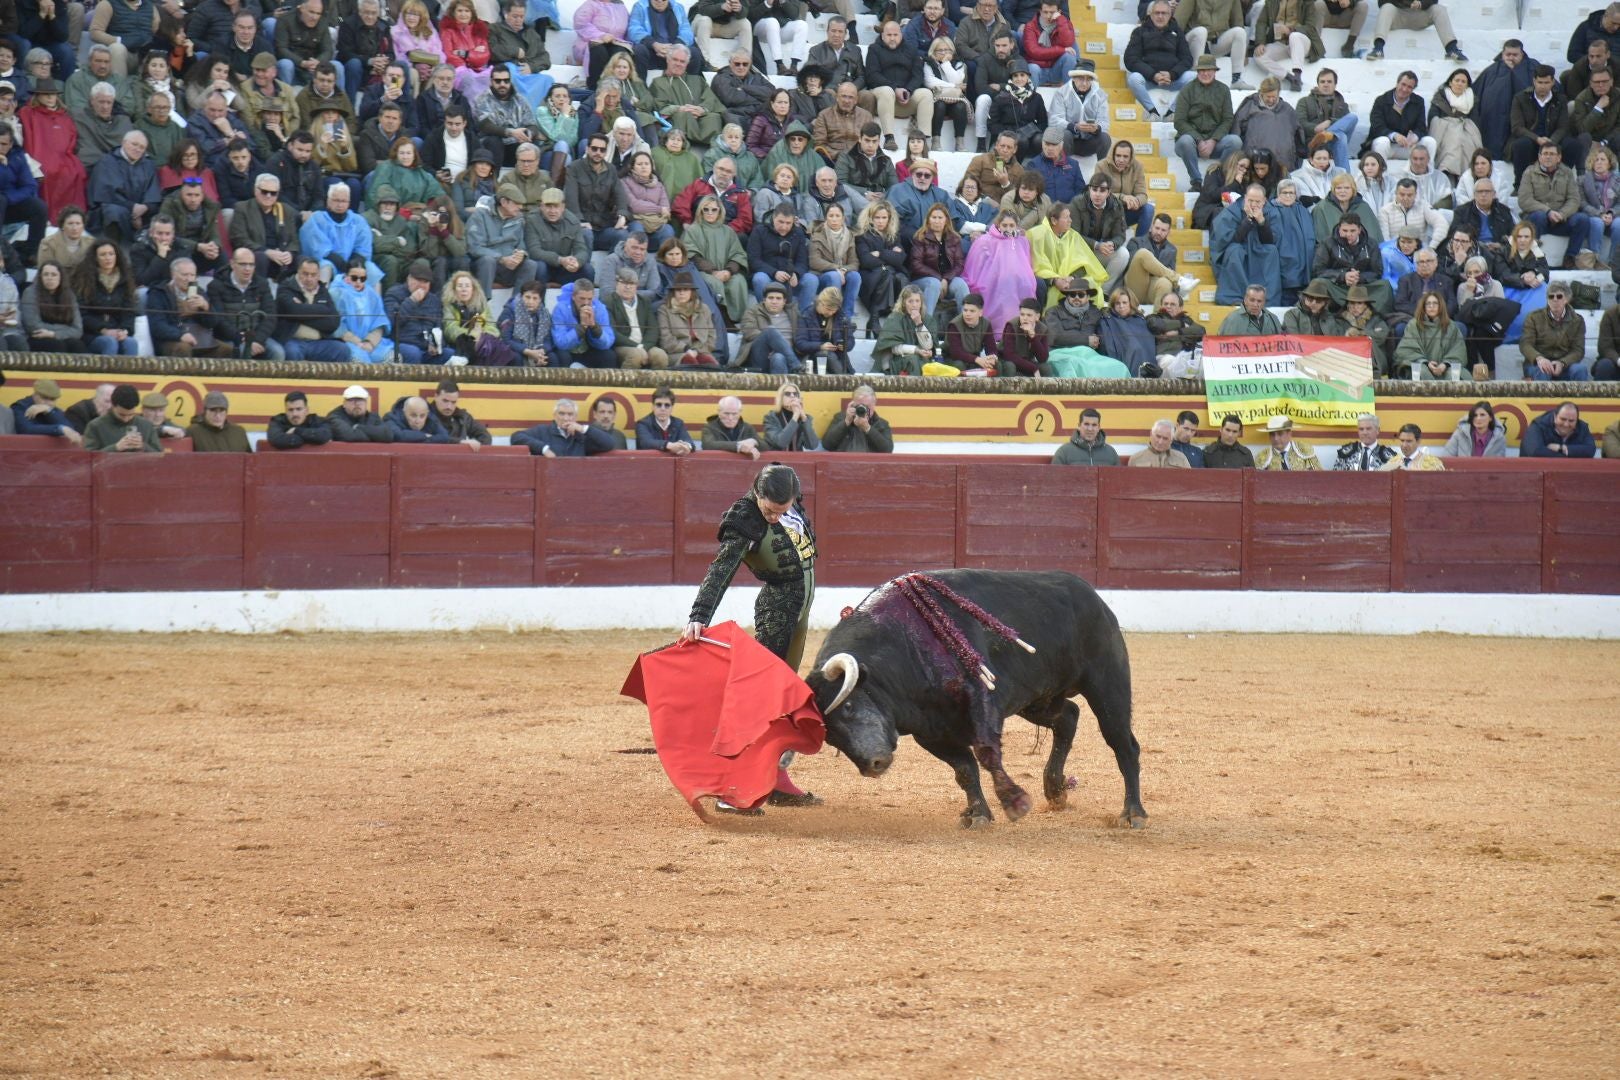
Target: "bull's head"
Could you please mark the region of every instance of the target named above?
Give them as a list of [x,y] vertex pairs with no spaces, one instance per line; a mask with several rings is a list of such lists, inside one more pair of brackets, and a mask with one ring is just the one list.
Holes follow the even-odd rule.
[[818,671],[811,674],[808,681],[814,691],[826,725],[827,741],[850,758],[862,774],[869,777],[879,777],[891,766],[898,741],[897,728],[887,709],[882,708],[868,677],[864,677],[857,660],[851,653],[843,652],[829,657]]

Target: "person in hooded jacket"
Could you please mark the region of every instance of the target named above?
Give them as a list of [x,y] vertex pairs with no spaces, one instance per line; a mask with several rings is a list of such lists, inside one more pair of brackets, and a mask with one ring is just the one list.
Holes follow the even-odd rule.
[[1107,437],[1101,426],[1101,415],[1095,408],[1086,408],[1081,412],[1078,425],[1070,440],[1055,452],[1051,463],[1058,465],[1119,466],[1119,457],[1117,451],[1107,444]]

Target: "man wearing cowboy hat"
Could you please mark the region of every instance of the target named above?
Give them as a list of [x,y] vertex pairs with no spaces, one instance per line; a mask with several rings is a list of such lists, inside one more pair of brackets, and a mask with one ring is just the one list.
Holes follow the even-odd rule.
[[1372,347],[1372,357],[1375,372],[1388,370],[1388,343],[1390,332],[1388,324],[1371,305],[1368,293],[1364,286],[1356,285],[1347,289],[1345,309],[1340,316],[1344,324],[1343,334],[1348,337],[1369,339]]
[[1306,444],[1294,440],[1292,436],[1293,420],[1286,416],[1278,415],[1270,418],[1266,426],[1271,445],[1255,453],[1255,468],[1265,471],[1321,471],[1321,465],[1313,449]]
[[1298,303],[1285,314],[1282,321],[1282,328],[1285,333],[1313,336],[1337,337],[1344,335],[1344,323],[1327,308],[1331,296],[1327,284],[1320,279],[1313,279],[1301,292]]

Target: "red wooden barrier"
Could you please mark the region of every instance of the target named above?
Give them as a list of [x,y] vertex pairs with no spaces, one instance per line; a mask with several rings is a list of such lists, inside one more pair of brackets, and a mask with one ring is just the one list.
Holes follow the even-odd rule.
[[188,454],[172,459],[161,455],[108,453],[95,456],[93,469],[97,547],[95,586],[100,591],[242,589],[244,578],[244,497],[247,454]]
[[385,587],[390,581],[392,455],[309,455],[299,451],[282,454],[254,454],[248,465],[247,533],[245,547],[247,579],[255,588],[346,588]]
[[[53,449],[0,450],[0,592],[17,593],[88,591],[94,587],[95,533],[91,454],[64,455]],[[64,441],[40,436],[15,436],[21,440]]]
[[668,454],[639,452],[607,455],[593,460],[535,458],[538,471],[534,563],[534,583],[548,585],[589,585],[670,584],[674,579],[677,492],[676,459]]
[[1391,582],[1392,473],[1265,472],[1244,471],[1246,510],[1243,552],[1243,587],[1253,589],[1324,591],[1389,591]]
[[1101,474],[1101,498],[1098,514],[1099,549],[1097,582],[1104,587],[1154,589],[1227,589],[1241,587],[1243,563],[1243,472],[1223,470],[1194,471],[1128,468],[1095,470]]
[[1434,473],[1394,472],[1396,506],[1393,533],[1392,589],[1409,591],[1478,592],[1540,592],[1542,536],[1542,475],[1534,472],[1476,471]]
[[[639,451],[583,460],[364,447],[338,453],[112,455],[0,449],[0,589],[7,592],[421,586],[695,584],[712,559],[719,514],[747,489],[760,463],[711,451],[683,459]],[[954,566],[1069,568],[1105,587],[1620,593],[1620,463],[1510,462],[1500,470],[1467,465],[1448,473],[1327,474],[1053,468],[1039,460],[772,454],[798,469],[824,556],[818,573],[823,584],[869,586],[908,570]]]
[[955,566],[991,569],[1063,569],[1095,581],[1098,563],[1097,529],[1099,476],[1107,470],[1083,468],[1031,468],[1029,464],[993,463],[961,466],[958,471]]
[[1544,531],[1541,591],[1546,592],[1595,593],[1609,594],[1620,593],[1620,486],[1610,477],[1567,470],[1559,470],[1545,474],[1543,511]]
[[396,586],[432,587],[529,585],[534,581],[535,521],[535,459],[499,457],[469,469],[464,461],[440,456],[422,456],[409,452],[393,456],[391,523],[391,583]]

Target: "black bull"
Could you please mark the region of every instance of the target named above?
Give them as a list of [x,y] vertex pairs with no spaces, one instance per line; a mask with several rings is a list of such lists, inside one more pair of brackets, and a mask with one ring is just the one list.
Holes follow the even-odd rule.
[[[1030,797],[1009,777],[1002,763],[1001,735],[1004,718],[1016,714],[1053,732],[1053,743],[1043,772],[1044,793],[1051,808],[1066,806],[1068,782],[1064,767],[1077,730],[1079,708],[1070,698],[1081,694],[1096,715],[1102,735],[1115,754],[1125,787],[1122,823],[1144,827],[1147,815],[1140,802],[1139,747],[1131,728],[1132,697],[1129,658],[1115,615],[1086,581],[1066,572],[943,570],[928,574],[1008,625],[1037,650],[1032,654],[998,636],[946,599],[939,605],[995,675],[994,689],[989,689],[951,653],[892,582],[875,590],[828,634],[807,680],[825,717],[828,741],[850,758],[864,776],[879,777],[890,765],[902,734],[951,766],[969,802],[961,817],[966,827],[990,822],[992,816],[979,779],[979,766],[989,772],[1005,813],[1014,821],[1031,809]],[[859,672],[847,699],[835,704],[851,668],[840,656],[852,657]]]

